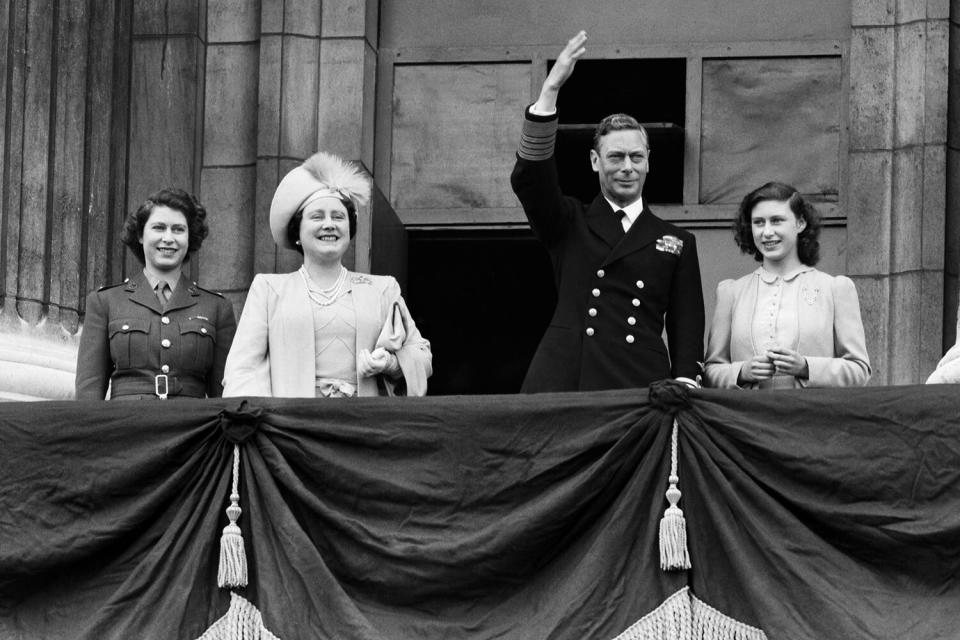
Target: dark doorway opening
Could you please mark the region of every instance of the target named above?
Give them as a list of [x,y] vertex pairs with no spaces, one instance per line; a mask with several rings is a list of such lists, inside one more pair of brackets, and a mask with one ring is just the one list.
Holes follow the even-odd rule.
[[599,191],[597,175],[590,168],[589,156],[595,127],[605,116],[619,112],[631,115],[646,126],[651,153],[649,173],[642,194],[649,203],[680,204],[683,200],[686,82],[686,60],[681,58],[642,59],[580,60],[558,97],[559,128],[556,150],[558,171],[564,193],[590,203]]
[[434,372],[429,384],[429,395],[493,394],[518,392],[530,361],[554,310],[556,295],[548,254],[529,229],[408,230],[408,285],[405,297],[420,331],[432,344]]

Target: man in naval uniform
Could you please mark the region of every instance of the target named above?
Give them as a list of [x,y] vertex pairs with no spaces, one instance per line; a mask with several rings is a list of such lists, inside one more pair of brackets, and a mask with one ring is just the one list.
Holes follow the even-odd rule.
[[[640,197],[649,166],[649,149],[646,132],[633,117],[623,114],[610,115],[598,124],[590,157],[593,170],[598,174],[601,193],[588,205],[561,193],[553,150],[558,123],[556,96],[585,50],[586,33],[581,32],[569,41],[544,82],[538,100],[527,109],[519,151],[511,182],[534,231],[551,256],[558,296],[556,311],[534,357],[522,387],[523,392],[568,391],[644,387],[657,380],[674,377],[695,386],[703,353],[704,308],[695,236],[656,217]],[[661,338],[665,326],[670,353]]]

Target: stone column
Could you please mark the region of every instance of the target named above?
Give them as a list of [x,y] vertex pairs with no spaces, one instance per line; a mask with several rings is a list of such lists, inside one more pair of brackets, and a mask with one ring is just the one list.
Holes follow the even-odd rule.
[[[170,0],[160,3],[150,0],[134,0],[131,76],[129,155],[126,211],[133,211],[148,195],[161,188],[174,187],[199,195],[202,157],[206,40],[206,3],[193,0]],[[143,268],[138,262],[128,255],[125,274]],[[191,260],[188,267],[191,278],[197,279],[200,260]]]
[[[375,0],[342,0],[324,2],[321,25],[321,43],[318,133],[318,147],[357,161],[373,175],[375,100],[377,61],[377,34],[379,3]],[[393,212],[375,184],[370,206],[360,213],[361,219],[353,246],[352,262],[356,271],[371,272],[373,265],[372,254],[375,230],[384,218],[396,218]]]
[[203,119],[202,164],[200,186],[201,198],[207,208],[210,231],[200,257],[201,284],[224,294],[234,302],[235,310],[239,315],[243,296],[253,276],[254,256],[254,220],[259,212],[256,206],[257,154],[257,125],[260,58],[260,3],[256,0],[208,0],[206,25],[207,41]]
[[946,129],[947,6],[945,0],[853,0],[850,54],[850,110],[848,216],[848,272],[857,283],[874,373],[873,384],[898,384],[922,382],[938,360],[942,344]]
[[[358,161],[371,173],[373,169],[374,101],[378,4],[377,0],[343,0],[318,3],[314,0],[263,0],[261,8],[259,114],[257,145],[257,187],[253,265],[256,272],[281,272],[296,269],[301,260],[296,253],[277,250],[270,234],[267,215],[275,188],[283,175],[317,150],[330,151],[348,159]],[[370,263],[363,250],[369,247],[369,227],[362,226],[353,251],[345,258],[346,266],[366,270]]]
[[0,399],[72,398],[76,343],[86,292],[119,276],[121,269],[116,235],[125,205],[125,175],[129,94],[130,2],[108,1],[92,3],[50,3],[0,2],[0,120],[6,124],[0,130],[0,302]]
[[321,5],[314,0],[262,0],[261,6],[256,188],[256,198],[253,218],[254,242],[253,268],[255,273],[294,270],[298,265],[298,256],[292,252],[278,252],[269,230],[268,212],[274,191],[281,177],[316,150],[319,74]]
[[949,83],[947,117],[948,139],[946,164],[947,170],[947,213],[945,238],[944,327],[943,349],[950,348],[960,337],[958,311],[960,303],[960,233],[960,0],[952,0],[950,8],[949,33]]

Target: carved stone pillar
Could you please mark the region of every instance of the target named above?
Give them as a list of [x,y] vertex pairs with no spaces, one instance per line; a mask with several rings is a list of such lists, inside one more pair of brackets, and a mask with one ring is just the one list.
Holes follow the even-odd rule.
[[86,292],[120,274],[120,252],[117,247],[117,226],[125,206],[125,179],[127,140],[130,3],[118,0],[92,3],[41,3],[12,0],[0,4],[0,119],[6,126],[0,128],[0,315],[0,399],[72,398],[76,346]]
[[850,82],[848,272],[857,283],[868,341],[868,349],[875,372],[872,384],[906,384],[922,382],[939,359],[943,335],[944,249],[948,20],[947,3],[922,0],[897,0],[889,2],[854,0],[850,50]]

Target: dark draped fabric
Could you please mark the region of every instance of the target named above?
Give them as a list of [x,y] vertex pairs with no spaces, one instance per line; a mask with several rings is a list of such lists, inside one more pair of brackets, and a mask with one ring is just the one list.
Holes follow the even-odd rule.
[[[0,403],[0,638],[197,638],[228,610],[229,592],[216,588],[219,546],[231,482],[233,440],[241,439],[240,518],[250,571],[249,585],[237,592],[261,610],[264,626],[282,639],[612,639],[682,589],[730,618],[761,629],[772,639],[927,639],[956,637],[960,628],[960,391],[952,386],[773,392],[690,391],[688,403],[652,405],[646,390],[509,396],[311,400],[250,399],[242,411],[261,410],[259,423],[239,424],[240,399],[123,403]],[[679,426],[679,473],[692,569],[662,572],[657,537],[670,467],[673,411]]]

